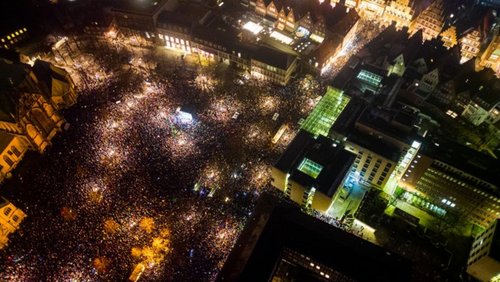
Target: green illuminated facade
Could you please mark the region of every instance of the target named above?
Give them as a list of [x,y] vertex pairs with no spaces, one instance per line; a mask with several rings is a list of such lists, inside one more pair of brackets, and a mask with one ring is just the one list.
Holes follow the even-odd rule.
[[378,87],[380,84],[382,80],[382,76],[381,76],[365,70],[360,70],[362,71],[358,74],[357,78],[365,82],[374,87]]
[[316,179],[322,170],[323,168],[323,166],[317,163],[306,158],[304,158],[300,165],[299,164],[298,170],[302,172],[315,179]]
[[340,90],[332,87],[328,87],[326,93],[319,102],[316,106],[311,113],[301,125],[301,129],[302,129],[312,134],[316,137],[320,135],[327,136],[332,126],[343,110],[350,100],[348,96],[343,95],[343,92]]

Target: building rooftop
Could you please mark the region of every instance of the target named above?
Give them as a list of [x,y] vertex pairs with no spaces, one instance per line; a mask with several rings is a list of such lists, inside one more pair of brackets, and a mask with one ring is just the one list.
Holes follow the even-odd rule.
[[371,108],[367,108],[361,115],[355,124],[366,126],[374,130],[382,133],[398,140],[409,145],[410,145],[418,138],[413,129],[413,124],[404,124],[403,126],[410,129],[410,133],[402,129],[402,126],[396,126],[398,123],[403,121],[403,119],[395,120],[395,118],[399,111],[398,111],[373,107]]
[[249,52],[252,59],[253,59],[271,66],[285,70],[297,59],[297,57],[265,46],[258,46],[254,48],[247,47],[248,52]]
[[273,196],[264,193],[259,201],[255,210],[253,218],[249,220],[215,281],[273,281],[285,278],[295,281],[410,281],[411,267],[410,262],[393,253],[326,223],[301,212],[299,208],[282,202]]
[[369,150],[385,158],[394,162],[398,161],[401,155],[400,149],[394,146],[381,142],[376,137],[365,134],[355,129],[353,129],[346,134],[347,140]]
[[158,23],[172,23],[190,27],[194,24],[202,24],[202,19],[204,19],[211,10],[207,7],[194,3],[182,3],[177,6],[175,10],[171,11],[167,10],[164,10],[160,12],[157,19]]
[[315,187],[317,190],[330,197],[334,195],[350,168],[355,159],[356,155],[345,150],[334,141],[326,137],[320,136],[315,138],[308,132],[301,130],[294,139],[278,161],[275,167],[290,174],[289,179],[307,187]]
[[133,0],[113,0],[112,3],[113,9],[117,11],[121,11],[142,14],[153,14],[164,5],[167,0],[139,0],[141,1]]
[[301,125],[301,129],[302,129],[316,136],[320,135],[327,136],[331,128],[346,106],[350,102],[350,97],[343,94],[343,91],[332,87],[328,87],[325,94],[305,120]]
[[0,133],[0,153],[2,153],[11,142],[14,137],[16,136],[6,133]]
[[22,83],[30,72],[29,65],[21,64],[11,64],[0,58],[0,120],[10,122],[15,122],[17,114],[18,98],[17,96],[13,94],[10,90]]
[[[437,140],[434,142],[425,142],[422,144],[421,153],[432,158],[445,163],[492,184],[499,188],[500,184],[500,160],[494,158],[476,151],[475,150],[450,141],[444,140]],[[500,191],[496,191],[498,196],[500,195]]]

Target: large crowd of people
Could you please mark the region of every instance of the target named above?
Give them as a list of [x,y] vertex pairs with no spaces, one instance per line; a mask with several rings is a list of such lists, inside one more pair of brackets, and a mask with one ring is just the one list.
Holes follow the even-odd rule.
[[[124,63],[113,51],[123,53],[115,47],[90,55],[93,47],[80,42],[74,52],[83,52],[68,67],[77,80],[80,96],[78,104],[64,113],[71,126],[55,142],[54,146],[28,169],[20,171],[8,185],[28,217],[4,254],[6,262],[0,276],[1,281],[124,281],[138,263],[146,264],[143,280],[160,281],[209,281],[214,279],[246,221],[251,215],[253,206],[263,189],[269,188],[269,168],[295,135],[298,119],[306,117],[302,107],[310,107],[320,93],[320,86],[305,87],[299,82],[287,87],[279,87],[251,79],[242,78],[242,85],[221,77],[214,71],[198,67],[191,71],[172,69],[167,75]],[[289,129],[276,145],[270,141],[281,124],[287,124]],[[188,108],[193,120],[180,117],[180,112]],[[142,53],[128,51],[138,57]]]

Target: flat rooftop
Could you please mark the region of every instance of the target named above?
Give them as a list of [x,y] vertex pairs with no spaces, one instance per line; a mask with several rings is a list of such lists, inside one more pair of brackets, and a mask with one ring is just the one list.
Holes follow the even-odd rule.
[[[378,246],[301,212],[298,207],[282,202],[277,198],[268,194],[263,194],[257,205],[253,218],[249,220],[215,281],[272,281],[272,277],[278,277],[281,263],[285,260],[291,261],[287,256],[295,253],[295,267],[300,269],[299,273],[295,271],[289,273],[289,279],[297,281],[327,281],[324,275],[328,274],[330,278],[339,277],[346,279],[340,281],[409,281],[412,269],[410,263],[403,258]],[[310,267],[311,263],[321,268]],[[300,261],[309,263],[299,263]]]
[[[445,140],[437,140],[434,142],[425,142],[422,144],[421,153],[425,155],[455,167],[465,172],[496,186],[497,188],[500,187],[500,160],[494,158],[476,151],[476,150],[466,147],[456,143]],[[497,191],[497,195],[500,195],[500,191]]]
[[302,129],[291,143],[278,161],[275,167],[283,171],[290,173],[289,179],[307,187],[314,186],[317,190],[330,197],[334,195],[355,159],[356,155],[343,149],[342,147],[329,138],[322,136],[315,137]]
[[114,0],[111,4],[114,10],[118,11],[135,13],[142,14],[152,14],[164,4],[168,0]]

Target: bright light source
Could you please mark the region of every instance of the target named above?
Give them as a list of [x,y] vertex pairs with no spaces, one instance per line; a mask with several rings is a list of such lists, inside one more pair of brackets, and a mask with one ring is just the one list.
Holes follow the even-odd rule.
[[269,36],[279,41],[288,45],[292,43],[293,41],[293,39],[277,31],[273,31]]
[[193,119],[192,114],[185,112],[179,110],[177,113],[177,117],[180,122],[183,123],[192,123]]
[[310,39],[316,42],[321,43],[324,41],[324,37],[322,37],[313,33],[310,37]]
[[249,21],[243,25],[243,28],[253,33],[253,34],[257,34],[261,32],[263,28],[262,26],[251,21]]
[[421,144],[421,143],[417,141],[413,141],[412,146],[414,148],[418,148],[416,149],[420,148]]

